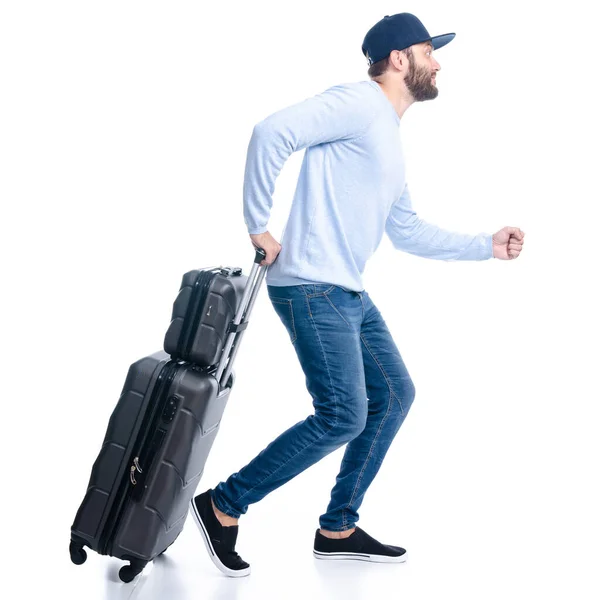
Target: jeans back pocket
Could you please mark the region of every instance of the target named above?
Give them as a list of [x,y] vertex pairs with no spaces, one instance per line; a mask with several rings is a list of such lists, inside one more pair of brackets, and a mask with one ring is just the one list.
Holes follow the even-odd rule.
[[292,345],[296,340],[296,332],[292,304],[292,299],[286,299],[282,298],[270,297],[271,302],[275,310],[288,332]]

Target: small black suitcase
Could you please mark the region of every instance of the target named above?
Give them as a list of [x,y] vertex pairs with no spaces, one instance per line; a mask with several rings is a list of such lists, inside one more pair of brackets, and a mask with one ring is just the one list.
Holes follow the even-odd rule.
[[241,268],[224,268],[220,267],[190,271],[183,276],[179,292],[173,304],[172,319],[164,339],[164,350],[174,358],[179,358],[203,366],[210,366],[217,363],[228,333],[227,328],[232,322],[247,283],[247,277],[243,275]]
[[70,548],[71,560],[76,564],[83,564],[87,557],[84,545],[101,554],[129,561],[118,573],[122,581],[129,582],[151,561],[173,543],[181,531],[187,517],[189,504],[200,480],[234,382],[233,362],[259,289],[268,267],[259,268],[260,261],[264,259],[264,251],[258,249],[255,260],[225,341],[220,343],[223,351],[217,364],[202,366],[171,357],[162,351],[137,361],[131,365],[119,400],[111,416],[101,449],[94,463],[86,493],[72,525]]

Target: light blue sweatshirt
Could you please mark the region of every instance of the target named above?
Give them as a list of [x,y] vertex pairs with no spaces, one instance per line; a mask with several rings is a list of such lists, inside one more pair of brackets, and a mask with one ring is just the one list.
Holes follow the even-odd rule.
[[269,267],[266,278],[267,285],[280,286],[314,283],[336,284],[348,290],[360,291],[364,289],[362,278],[366,263],[376,250],[385,231],[395,248],[423,257],[444,260],[484,260],[492,258],[492,235],[484,233],[470,235],[451,232],[420,220],[412,208],[399,132],[400,118],[377,82],[369,80],[336,85],[313,97],[274,113],[255,126],[248,147],[243,190],[244,221],[250,234],[267,232],[275,181],[285,162],[293,152],[306,149],[289,216],[280,240],[282,248],[275,262]]

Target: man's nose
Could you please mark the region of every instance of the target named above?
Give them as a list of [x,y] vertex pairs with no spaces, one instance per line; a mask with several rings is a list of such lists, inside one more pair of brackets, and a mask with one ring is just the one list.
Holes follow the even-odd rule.
[[434,67],[434,69],[437,73],[437,71],[441,70],[441,67],[439,63],[434,57],[433,61]]

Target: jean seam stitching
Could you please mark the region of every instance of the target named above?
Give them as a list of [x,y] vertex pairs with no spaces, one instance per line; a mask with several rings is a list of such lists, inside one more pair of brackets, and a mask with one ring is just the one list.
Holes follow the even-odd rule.
[[335,412],[334,425],[336,425],[338,421],[338,402],[337,395],[334,388],[329,367],[327,360],[325,351],[320,337],[316,323],[314,319],[310,310],[310,300],[307,296],[307,303],[309,307],[309,313],[310,317],[315,333],[317,337],[325,365],[327,369],[328,378],[330,387],[333,393],[334,401]]
[[291,318],[292,330],[294,335],[293,338],[292,343],[294,343],[295,342],[297,338],[297,334],[295,326],[295,322],[293,310],[292,300],[290,299],[288,304]]
[[364,475],[365,470],[372,455],[376,443],[379,438],[385,423],[391,411],[391,409],[393,394],[390,387],[390,391],[387,410],[380,423],[376,434],[373,440],[367,456],[363,464],[363,466],[359,475],[349,502],[345,508],[349,508],[353,502],[357,491]]
[[330,296],[325,295],[324,297],[325,297],[332,307],[342,319],[351,330],[352,328],[348,322],[334,304],[329,297]]
[[322,292],[315,292],[307,294],[308,297],[311,298],[323,296],[330,293],[336,286],[333,284],[326,290]]
[[405,416],[405,411],[401,399],[394,393],[389,377],[375,355],[371,350],[365,339],[361,333],[361,339],[370,354],[375,361],[384,376],[385,379],[390,391],[391,395],[396,398],[400,406],[402,416]]
[[327,370],[330,386],[333,393],[335,412],[334,422],[331,427],[315,440],[297,452],[275,470],[266,476],[259,482],[241,496],[237,498],[236,503],[259,486],[265,481],[272,476],[289,463],[292,459],[296,457],[308,448],[312,446],[319,441],[333,429],[337,425],[338,419],[338,407],[337,396],[331,378],[331,374],[324,349],[320,338],[316,324],[310,312],[310,305],[308,295],[307,296],[307,303],[309,307],[309,314],[311,318],[311,322],[315,331]]
[[308,313],[311,319],[312,319],[312,314],[311,312],[309,299],[310,297],[309,295],[303,287],[303,291],[305,295],[307,304]]
[[362,293],[359,293],[359,297],[361,301],[362,309],[362,319],[364,322],[365,314],[365,308]]

